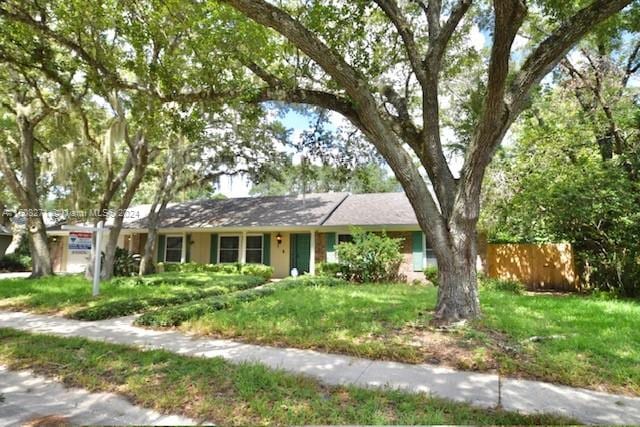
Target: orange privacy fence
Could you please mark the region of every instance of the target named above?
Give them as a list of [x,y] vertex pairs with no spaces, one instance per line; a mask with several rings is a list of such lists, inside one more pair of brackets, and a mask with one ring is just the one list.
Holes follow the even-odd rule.
[[492,277],[517,280],[527,285],[528,290],[546,290],[573,291],[579,289],[578,275],[575,266],[574,257],[571,244],[489,244],[487,248],[487,258],[486,262],[488,275]]

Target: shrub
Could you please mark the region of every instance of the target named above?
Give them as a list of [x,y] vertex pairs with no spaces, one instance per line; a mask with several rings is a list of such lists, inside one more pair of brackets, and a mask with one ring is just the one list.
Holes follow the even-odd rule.
[[429,266],[424,269],[424,274],[427,280],[435,286],[439,286],[439,271],[437,267],[435,266]]
[[515,280],[484,277],[479,280],[480,288],[487,290],[497,291],[508,292],[516,294],[522,294],[525,289],[524,285],[520,282]]
[[146,276],[124,277],[113,278],[109,283],[114,286],[148,286],[171,285],[180,285],[198,287],[206,287],[210,286],[221,285],[234,290],[254,287],[262,284],[266,281],[261,277],[245,275],[209,275],[202,273],[181,274],[169,273],[153,275]]
[[257,276],[261,277],[266,281],[272,277],[273,273],[273,268],[269,266],[261,264],[244,264],[241,269],[241,273],[245,275]]
[[261,264],[223,263],[219,264],[202,264],[190,262],[188,263],[158,263],[159,271],[168,272],[193,273],[211,272],[209,273],[242,274],[262,277],[266,280],[269,280],[273,274],[273,269],[269,266]]
[[341,265],[338,263],[324,262],[320,262],[316,268],[316,274],[320,276],[329,277],[339,277],[341,273]]
[[0,257],[0,271],[5,272],[18,272],[29,271],[31,268],[31,260],[30,256],[26,255],[20,255],[13,253],[15,254],[10,254]]
[[139,268],[139,259],[136,259],[133,254],[124,248],[116,247],[115,255],[114,260],[114,276],[132,276],[138,274]]
[[151,297],[125,300],[107,301],[78,311],[70,315],[71,318],[82,320],[92,321],[124,316],[155,308],[173,306],[237,291],[241,292],[258,286],[264,283],[264,278],[255,276],[227,276],[213,277],[208,280],[196,279],[186,279],[179,277],[148,276],[144,277],[126,277],[117,278],[109,282],[113,286],[132,286],[170,284],[168,285],[184,284],[192,287],[164,297]]
[[389,238],[384,233],[380,235],[356,230],[352,233],[354,242],[346,243],[340,243],[335,247],[341,268],[342,277],[350,281],[359,282],[375,282],[398,281],[399,277],[399,269],[402,259],[400,252],[402,239]]

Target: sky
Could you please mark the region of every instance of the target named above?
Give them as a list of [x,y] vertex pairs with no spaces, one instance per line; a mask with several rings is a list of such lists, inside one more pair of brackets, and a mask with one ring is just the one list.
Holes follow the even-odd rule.
[[[240,176],[231,176],[229,177],[222,177],[219,183],[218,192],[228,197],[248,197],[251,187],[249,180]],[[280,122],[287,128],[291,130],[294,138],[310,126],[310,122],[308,117],[295,111],[288,110],[284,117],[279,118]]]

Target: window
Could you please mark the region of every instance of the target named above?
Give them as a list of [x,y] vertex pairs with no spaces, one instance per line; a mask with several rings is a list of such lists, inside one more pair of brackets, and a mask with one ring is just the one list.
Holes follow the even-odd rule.
[[165,242],[166,242],[165,251],[165,262],[171,262],[178,263],[182,261],[183,236],[167,236]]
[[219,253],[219,263],[234,263],[239,261],[240,240],[240,236],[220,236]]
[[337,243],[349,243],[353,242],[353,236],[349,234],[338,234],[337,237]]
[[263,263],[263,235],[248,235],[246,238],[246,244],[245,257],[246,263]]
[[424,263],[425,267],[437,267],[437,261],[433,250],[432,249],[427,247],[425,251],[425,258]]
[[423,262],[424,268],[431,267],[437,267],[437,261],[433,249],[429,247],[427,241],[426,236],[422,232],[423,250]]

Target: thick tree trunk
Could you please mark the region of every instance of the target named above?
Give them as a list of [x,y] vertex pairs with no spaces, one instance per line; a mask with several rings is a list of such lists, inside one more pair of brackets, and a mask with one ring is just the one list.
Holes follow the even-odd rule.
[[108,280],[112,278],[114,274],[115,253],[116,251],[118,238],[121,231],[124,217],[120,216],[115,218],[113,226],[110,228],[107,239],[107,243],[105,247],[105,254],[102,265],[101,278],[104,280]]
[[477,287],[476,260],[477,248],[475,228],[457,232],[451,236],[454,243],[445,259],[438,259],[439,273],[439,279],[438,298],[434,316],[434,323],[450,323],[462,320],[478,318],[481,314]]
[[32,261],[32,278],[52,275],[53,273],[51,258],[46,233],[45,225],[41,215],[27,217],[27,234],[29,241],[29,245]]
[[153,261],[153,257],[157,245],[159,212],[152,212],[149,216],[147,240],[145,246],[143,256],[140,263],[139,275],[146,275],[155,272],[155,265]]
[[148,231],[147,240],[145,246],[143,255],[140,262],[139,275],[145,275],[154,273],[156,269],[153,261],[153,257],[157,243],[158,230],[157,225],[154,227],[149,227]]
[[[160,207],[157,207],[157,201],[153,205],[149,214],[147,228],[148,226],[148,233],[143,256],[140,264],[139,275],[144,275],[153,273],[155,270],[155,265],[153,261],[153,257],[157,245],[158,229],[158,225],[160,216],[168,204],[168,200],[165,198],[160,203]],[[161,188],[163,191],[166,187]],[[165,197],[164,193],[161,197]]]
[[114,274],[114,268],[115,254],[117,246],[117,241],[123,226],[125,212],[129,207],[134,196],[141,183],[147,168],[150,153],[144,135],[139,132],[136,138],[137,140],[135,151],[131,154],[133,163],[135,164],[134,170],[134,174],[129,182],[118,207],[118,211],[114,219],[114,223],[110,230],[105,252],[105,257],[103,262],[101,275],[104,280],[108,280],[112,278]]

